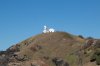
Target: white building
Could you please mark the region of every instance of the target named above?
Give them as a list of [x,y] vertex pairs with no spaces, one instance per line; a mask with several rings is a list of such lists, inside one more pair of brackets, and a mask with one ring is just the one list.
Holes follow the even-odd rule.
[[43,34],[44,33],[56,32],[55,31],[55,29],[51,28],[48,29],[47,26],[44,26]]

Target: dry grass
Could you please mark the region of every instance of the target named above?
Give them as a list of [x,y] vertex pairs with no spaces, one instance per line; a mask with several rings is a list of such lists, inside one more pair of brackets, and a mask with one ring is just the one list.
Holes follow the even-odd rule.
[[[75,58],[77,58],[73,55],[74,56],[68,56],[67,58],[67,55],[75,50],[77,50],[77,46],[78,48],[84,41],[85,40],[78,37],[65,32],[54,32],[56,33],[52,33],[40,34],[36,36],[30,38],[26,40],[21,42],[20,44],[19,42],[21,52],[20,50],[20,53],[22,55],[26,55],[30,57],[32,57],[30,58],[34,60],[38,58],[44,59],[42,58],[45,57],[49,57],[50,59],[45,61],[48,63],[49,63],[50,66],[53,66],[52,61],[51,62],[52,58],[56,57],[60,57],[64,59],[65,60],[69,61],[71,64],[71,65],[75,65],[75,63],[72,63],[75,61],[76,62]],[[39,50],[36,50],[36,45],[43,47]]]

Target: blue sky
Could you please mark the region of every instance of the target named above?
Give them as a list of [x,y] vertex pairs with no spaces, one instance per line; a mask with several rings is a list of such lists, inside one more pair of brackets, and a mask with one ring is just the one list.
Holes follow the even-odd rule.
[[80,35],[80,34],[86,37],[91,36],[96,38],[100,38],[100,4],[100,0],[0,0],[0,50],[4,50],[11,46],[12,45],[17,43],[32,36],[39,34],[42,32],[44,24],[45,25],[55,28],[58,31],[65,31],[71,33],[75,35]]

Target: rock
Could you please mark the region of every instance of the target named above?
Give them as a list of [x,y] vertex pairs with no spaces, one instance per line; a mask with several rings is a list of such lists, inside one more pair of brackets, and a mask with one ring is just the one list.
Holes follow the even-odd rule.
[[21,64],[19,63],[8,63],[8,66],[21,66]]
[[32,62],[31,61],[31,66],[48,66],[44,61],[40,60],[36,60]]
[[53,63],[57,66],[69,66],[69,64],[62,59],[60,58],[55,57],[57,58],[54,58],[52,59]]
[[28,60],[28,57],[25,55],[19,55],[14,57],[19,61],[24,61]]
[[15,57],[18,61],[24,61],[23,58],[24,60],[24,56],[23,55],[20,55]]
[[97,40],[95,44],[96,49],[97,48],[100,48],[100,40]]
[[0,60],[0,66],[7,66],[8,61],[6,60],[8,59],[3,58],[1,59]]
[[34,51],[38,51],[38,50],[42,49],[42,47],[38,45],[33,45],[35,46],[31,46],[30,49],[31,50],[34,52]]
[[92,46],[94,42],[94,40],[92,39],[88,39],[84,45],[83,44],[82,49],[84,49],[84,50]]
[[19,50],[20,46],[21,45],[15,44],[17,45],[14,45],[7,49],[7,52],[17,52],[21,50]]
[[8,63],[8,57],[2,56],[0,56],[0,61],[1,65],[3,63]]
[[43,59],[48,60],[49,60],[49,57],[48,56],[44,56]]

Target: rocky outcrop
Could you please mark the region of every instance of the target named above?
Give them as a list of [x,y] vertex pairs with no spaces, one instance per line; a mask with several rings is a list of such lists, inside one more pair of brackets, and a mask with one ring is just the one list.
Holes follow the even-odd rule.
[[21,66],[21,64],[19,63],[8,63],[8,65],[6,66]]
[[38,45],[33,45],[35,46],[31,46],[30,49],[31,50],[34,52],[39,50],[43,48],[42,47]]
[[60,58],[55,57],[55,58],[52,59],[52,62],[57,66],[69,66],[69,64],[62,59]]
[[40,60],[36,60],[31,62],[31,66],[50,66],[44,62],[45,61]]
[[16,44],[17,45],[14,45],[7,49],[8,52],[16,52],[20,51],[20,45]]

